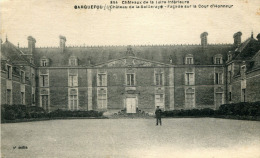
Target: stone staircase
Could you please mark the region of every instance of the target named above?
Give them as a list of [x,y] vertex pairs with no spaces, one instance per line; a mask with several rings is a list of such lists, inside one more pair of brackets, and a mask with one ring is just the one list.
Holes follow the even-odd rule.
[[126,110],[120,110],[120,111],[112,113],[104,113],[104,116],[109,118],[112,119],[127,119],[142,118],[146,119],[153,118],[154,118],[154,114],[153,113],[149,113],[141,110],[137,110],[137,112],[135,113],[126,113]]

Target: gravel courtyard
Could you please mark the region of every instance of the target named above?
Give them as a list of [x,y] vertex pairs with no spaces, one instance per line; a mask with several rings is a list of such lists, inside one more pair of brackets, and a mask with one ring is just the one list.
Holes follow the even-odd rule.
[[[155,119],[85,119],[57,120],[33,122],[1,124],[2,140],[1,151],[2,157],[11,158],[65,158],[106,157],[104,158],[138,157],[143,158],[158,157],[163,158],[167,157],[174,158],[184,158],[188,157],[197,158],[221,158],[225,157],[232,158],[256,158],[260,157],[260,122],[209,118],[177,118],[173,119],[163,119],[163,126],[155,126]],[[17,149],[22,146],[27,147],[27,149]]]

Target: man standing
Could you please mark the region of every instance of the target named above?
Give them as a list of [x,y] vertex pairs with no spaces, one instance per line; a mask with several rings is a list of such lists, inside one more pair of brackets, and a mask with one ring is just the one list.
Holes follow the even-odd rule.
[[159,121],[161,126],[162,125],[161,118],[161,113],[162,111],[159,107],[158,105],[157,108],[155,112],[156,118],[156,124],[157,126]]

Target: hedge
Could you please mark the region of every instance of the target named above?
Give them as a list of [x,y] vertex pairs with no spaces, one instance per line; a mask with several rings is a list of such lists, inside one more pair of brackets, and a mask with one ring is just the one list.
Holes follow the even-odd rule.
[[235,118],[242,119],[240,118],[246,119],[244,118],[253,119],[260,119],[258,118],[260,115],[260,101],[258,102],[254,102],[248,103],[250,102],[244,102],[229,104],[224,104],[220,106],[218,110],[215,110],[207,108],[202,109],[198,109],[182,110],[184,109],[178,110],[166,111],[162,112],[162,117],[209,117],[217,117],[224,118],[222,117],[229,118]]
[[1,106],[1,121],[4,122],[5,122],[5,120],[27,119],[33,119],[31,118],[38,119],[42,119],[40,118],[46,119],[44,118],[52,119],[50,118],[64,117],[62,118],[69,117],[101,117],[103,114],[103,112],[93,111],[71,111],[63,110],[59,109],[51,112],[50,113],[46,112],[43,108],[35,106],[15,105],[7,105],[5,104]]

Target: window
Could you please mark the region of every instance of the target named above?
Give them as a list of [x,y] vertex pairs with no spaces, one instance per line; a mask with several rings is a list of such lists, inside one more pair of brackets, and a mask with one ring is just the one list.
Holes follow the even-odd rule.
[[215,73],[215,84],[223,84],[222,81],[222,73]]
[[25,105],[23,104],[25,104],[25,99],[24,92],[21,92],[21,104]]
[[32,81],[31,81],[33,86],[35,86],[35,76],[32,72]]
[[71,56],[69,59],[69,65],[72,66],[77,66],[78,65],[77,61],[78,61],[76,57],[75,56]]
[[134,76],[134,74],[127,74],[127,84],[128,86],[132,86],[135,85],[134,79],[135,81]]
[[12,79],[12,67],[8,65],[7,66],[7,77],[8,79]]
[[220,108],[218,107],[223,104],[222,101],[223,100],[222,97],[223,94],[221,93],[216,93],[216,108]]
[[232,101],[232,94],[233,93],[229,92],[229,101]]
[[107,107],[107,94],[105,89],[99,89],[98,92],[98,96],[97,94],[98,99],[97,97],[98,103],[98,109],[106,109]]
[[25,83],[25,75],[24,71],[21,71],[21,76],[20,76],[22,84],[23,83]]
[[76,75],[69,75],[69,86],[74,87],[74,86],[78,86],[78,76]]
[[7,99],[6,103],[9,105],[13,104],[12,103],[12,96],[11,89],[7,89]]
[[156,73],[155,76],[155,82],[157,86],[162,86],[163,84],[163,73]]
[[232,72],[230,71],[228,71],[228,82],[231,83],[232,79]]
[[246,89],[242,89],[241,102],[246,102]]
[[189,64],[187,65],[193,64],[193,57],[186,57],[186,63],[184,64]]
[[42,108],[46,110],[47,111],[49,111],[49,107],[48,104],[49,106],[48,100],[49,102],[48,97],[49,99],[48,95],[41,95],[41,104]]
[[216,57],[215,60],[215,64],[222,64],[222,60],[221,62],[222,59],[220,57]]
[[35,104],[35,94],[32,94],[32,104]]
[[241,78],[243,81],[246,77],[245,75],[246,69],[246,68],[247,67],[243,66],[241,68]]
[[228,56],[228,61],[230,61],[232,59],[232,55],[230,53]]
[[160,106],[162,108],[164,105],[164,95],[162,94],[155,94],[155,107]]
[[185,85],[194,85],[194,74],[192,73],[186,73],[186,79],[185,77],[186,81]]
[[41,66],[46,67],[47,65],[47,59],[42,59],[41,62]]
[[106,74],[98,74],[98,79],[97,86],[106,86],[107,84]]
[[186,90],[185,99],[185,108],[190,109],[190,108],[194,108],[195,106],[195,90],[191,88],[189,88]]
[[70,95],[70,99],[69,97],[70,103],[70,109],[73,110],[77,110],[78,108],[77,104],[78,106],[77,101],[77,95],[72,95],[74,94]]
[[49,86],[49,82],[48,75],[41,75],[40,78],[40,85],[43,87],[48,87]]

